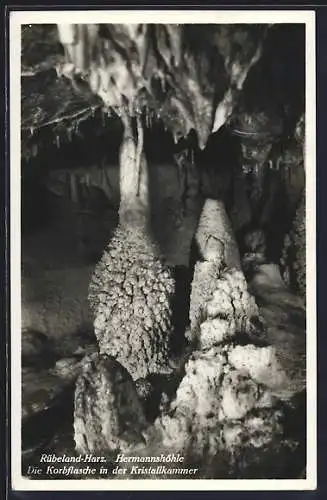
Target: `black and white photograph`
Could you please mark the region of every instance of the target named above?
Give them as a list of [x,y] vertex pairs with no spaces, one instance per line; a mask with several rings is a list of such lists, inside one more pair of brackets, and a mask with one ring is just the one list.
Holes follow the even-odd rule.
[[309,11],[41,11],[10,12],[10,195],[12,476],[13,488],[26,490],[107,489],[314,489],[316,484],[316,406],[315,195],[315,15]]

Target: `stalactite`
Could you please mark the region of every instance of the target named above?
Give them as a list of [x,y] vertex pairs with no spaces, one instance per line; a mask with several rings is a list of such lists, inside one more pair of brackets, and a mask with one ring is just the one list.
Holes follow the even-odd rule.
[[67,137],[69,142],[73,141],[72,140],[72,130],[69,128],[67,128]]
[[136,162],[137,180],[138,178],[137,187],[137,195],[138,197],[140,192],[141,170],[141,161],[143,153],[144,141],[144,133],[141,118],[138,114],[136,118],[137,122],[137,141],[136,158]]

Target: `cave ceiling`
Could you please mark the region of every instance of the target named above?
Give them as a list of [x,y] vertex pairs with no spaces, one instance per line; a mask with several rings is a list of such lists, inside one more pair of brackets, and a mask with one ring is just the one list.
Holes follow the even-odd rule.
[[132,117],[142,113],[145,124],[150,127],[153,121],[161,121],[172,134],[176,143],[195,131],[199,148],[204,149],[211,133],[216,132],[231,120],[239,106],[248,106],[248,96],[255,96],[254,106],[280,108],[281,113],[296,114],[303,105],[303,70],[304,30],[294,25],[265,25],[243,24],[176,25],[151,24],[133,25],[103,24],[99,25],[30,25],[22,27],[21,125],[22,133],[22,157],[34,156],[46,136],[59,145],[62,140],[69,140],[79,132],[80,124],[87,120],[94,120],[95,126],[107,124],[127,110]]

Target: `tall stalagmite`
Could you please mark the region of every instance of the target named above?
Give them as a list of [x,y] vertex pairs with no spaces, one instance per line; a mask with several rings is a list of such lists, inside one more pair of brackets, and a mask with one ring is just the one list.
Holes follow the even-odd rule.
[[120,178],[121,196],[119,225],[113,237],[105,249],[102,257],[96,267],[91,280],[89,292],[89,301],[94,317],[94,326],[100,350],[115,357],[131,374],[134,380],[166,369],[169,357],[170,335],[172,331],[171,316],[171,301],[174,291],[174,282],[170,271],[161,261],[158,247],[151,238],[149,223],[148,168],[142,145],[142,125],[138,117],[138,145],[134,140],[131,121],[127,113],[123,116],[124,126],[124,135],[120,152]]

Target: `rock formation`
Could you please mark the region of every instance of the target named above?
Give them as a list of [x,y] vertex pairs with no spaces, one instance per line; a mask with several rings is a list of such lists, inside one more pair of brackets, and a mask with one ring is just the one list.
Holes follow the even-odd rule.
[[[283,404],[293,396],[292,386],[278,361],[273,346],[260,346],[260,336],[263,326],[254,298],[249,294],[244,276],[238,265],[240,260],[234,259],[234,268],[227,267],[224,261],[224,247],[222,241],[216,252],[203,253],[208,259],[195,265],[201,266],[202,274],[195,272],[192,292],[191,321],[196,334],[196,349],[190,356],[185,367],[185,374],[168,409],[157,418],[154,427],[166,448],[177,450],[188,455],[191,462],[203,464],[202,477],[210,477],[210,466],[219,471],[218,463],[225,457],[228,472],[233,477],[248,477],[253,464],[261,460],[266,463],[264,477],[274,477],[280,473],[278,464],[270,469],[267,464],[281,452],[287,457],[298,447],[296,442],[285,440],[283,426]],[[202,230],[200,221],[198,233]],[[232,240],[230,231],[228,241]]]
[[91,280],[89,292],[89,301],[94,317],[94,328],[101,352],[109,354],[117,359],[131,374],[134,380],[167,369],[169,354],[171,333],[173,328],[171,322],[171,303],[174,292],[174,282],[170,269],[162,263],[157,245],[152,240],[149,225],[148,168],[142,149],[141,153],[139,179],[135,162],[138,151],[134,143],[127,119],[120,157],[121,200],[119,213],[120,221],[119,225],[96,267]]
[[207,199],[204,204],[194,240],[198,255],[198,261],[195,265],[192,286],[190,306],[190,321],[192,336],[196,335],[203,316],[202,308],[216,288],[218,276],[221,269],[226,265],[235,269],[240,268],[240,257],[229,220],[223,203],[217,200]]
[[[216,289],[207,302],[200,326],[199,348],[192,353],[185,367],[185,375],[178,388],[176,396],[169,409],[156,420],[155,427],[167,449],[174,449],[188,454],[191,463],[199,463],[203,465],[202,477],[215,477],[213,470],[219,470],[219,462],[225,457],[228,473],[233,477],[249,477],[252,465],[267,460],[271,464],[281,451],[286,457],[297,448],[297,442],[284,439],[283,416],[283,403],[291,399],[293,394],[286,374],[279,365],[274,348],[270,346],[260,347],[260,320],[254,299],[248,294],[245,280],[239,270],[226,271],[222,272],[216,283]],[[265,465],[262,477],[274,477],[281,472],[278,462],[272,467]],[[242,287],[237,286],[237,276],[239,284],[243,280]]]
[[89,301],[95,317],[94,326],[99,345],[101,351],[114,356],[132,375],[135,380],[152,373],[156,373],[164,366],[168,359],[170,338],[169,334],[172,330],[171,319],[172,312],[170,303],[174,290],[174,283],[169,269],[160,262],[158,249],[148,234],[140,228],[126,227],[119,226],[111,240],[94,272],[90,287]]
[[74,435],[77,453],[113,452],[119,450],[127,450],[133,448],[139,443],[144,443],[142,431],[145,427],[145,418],[131,377],[125,368],[113,358],[104,354],[96,353],[85,358],[83,364],[82,371],[76,382],[74,412]]

